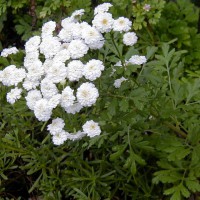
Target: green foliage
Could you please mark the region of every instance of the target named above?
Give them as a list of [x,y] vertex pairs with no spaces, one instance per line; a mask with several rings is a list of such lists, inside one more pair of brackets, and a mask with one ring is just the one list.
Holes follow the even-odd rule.
[[154,33],[156,33],[156,41],[158,36],[159,40],[164,41],[168,41],[177,38],[177,40],[175,44],[177,48],[187,49],[189,54],[185,57],[185,61],[188,66],[188,68],[196,69],[197,70],[200,63],[199,56],[200,48],[199,50],[200,35],[198,32],[198,30],[199,8],[198,8],[188,0],[177,0],[176,2],[170,1],[172,2],[167,3],[163,10],[162,16],[160,19],[160,23],[157,24],[154,30]]
[[[158,23],[161,16],[161,13],[164,7],[165,3],[165,1],[163,0],[145,0],[140,3],[137,2],[133,3],[133,18],[134,16],[133,26],[134,30],[139,30],[150,25],[154,25]],[[149,5],[150,6],[149,10],[145,10],[145,5]]]
[[[133,2],[128,0],[121,1],[120,0],[108,1],[114,4],[112,9],[113,16],[123,15],[133,19],[133,29],[138,31],[139,43],[129,48],[122,44],[122,35],[106,33],[106,43],[99,53],[92,55],[96,59],[102,60],[105,65],[105,70],[100,78],[95,81],[100,93],[100,97],[94,107],[89,108],[78,115],[68,115],[59,108],[52,114],[56,116],[62,115],[68,127],[72,131],[79,128],[82,121],[89,117],[99,122],[102,131],[101,135],[91,138],[86,137],[79,141],[68,141],[63,145],[54,147],[47,129],[47,123],[38,122],[31,111],[27,109],[26,104],[23,98],[13,105],[8,104],[6,100],[7,88],[0,84],[0,199],[24,199],[40,197],[46,200],[62,199],[79,200],[87,200],[144,199],[164,199],[177,200],[197,198],[200,191],[200,133],[199,115],[200,105],[200,99],[199,42],[200,38],[197,32],[198,9],[188,0],[180,0],[167,2],[158,0]],[[12,0],[6,1],[0,0],[0,37],[6,42],[5,24],[9,21],[9,13],[13,17],[16,30],[23,40],[27,40],[30,36],[37,34],[43,22],[53,19],[58,22],[76,9],[85,8],[87,13],[85,19],[91,19],[92,4],[91,0],[66,0],[46,1],[38,0],[36,9],[37,21],[33,27],[34,17],[27,12],[30,8],[30,1],[24,0],[19,2]],[[22,65],[23,57],[23,50],[17,55],[12,55],[7,58],[0,57],[0,70],[11,64],[15,64],[18,68]],[[142,66],[125,64],[131,56],[140,54],[146,55],[148,62]],[[114,80],[123,76],[127,79],[118,89],[113,86]],[[143,9],[144,4],[150,4],[151,8],[148,12]],[[122,67],[115,67],[117,61],[122,61]]]

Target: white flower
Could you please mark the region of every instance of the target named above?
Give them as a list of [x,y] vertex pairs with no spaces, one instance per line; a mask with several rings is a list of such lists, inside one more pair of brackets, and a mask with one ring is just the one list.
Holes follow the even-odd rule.
[[103,40],[93,43],[88,44],[88,47],[91,49],[95,49],[93,50],[100,49],[102,48],[104,44],[104,40]]
[[138,38],[134,32],[127,32],[129,33],[125,33],[123,36],[123,43],[128,46],[132,46],[137,42]]
[[87,63],[86,64],[84,67],[83,72],[83,76],[84,74],[85,78],[91,81],[93,81],[97,79],[97,78],[101,76],[101,71],[104,70],[104,66],[102,62],[103,61],[93,59],[91,60]]
[[39,86],[40,83],[39,80],[33,80],[26,78],[23,83],[23,88],[28,91],[34,89],[38,86]]
[[145,4],[143,7],[144,10],[148,12],[150,11],[151,7],[151,5],[149,4]]
[[73,26],[72,31],[72,35],[74,40],[78,40],[81,39],[82,33],[82,32],[84,28],[83,29],[84,25],[83,27],[80,23],[75,23]]
[[75,103],[72,105],[64,108],[67,113],[71,114],[75,114],[79,112],[83,107],[80,103]]
[[97,123],[92,120],[91,120],[89,121],[88,121],[82,126],[83,130],[83,132],[89,136],[90,137],[92,137],[100,135],[101,131],[100,127],[99,127],[98,123]]
[[59,38],[55,37],[47,36],[49,37],[44,37],[40,45],[40,52],[45,55],[45,58],[51,58],[59,52],[61,48],[61,43],[59,42]]
[[95,8],[94,13],[94,15],[101,13],[107,12],[108,11],[111,6],[112,8],[112,4],[108,3],[104,3],[99,5]]
[[68,62],[67,73],[67,78],[71,81],[77,81],[83,76],[82,72],[83,72],[84,65],[81,61],[77,60],[75,60],[71,61],[69,64]]
[[46,69],[46,78],[47,78],[53,82],[54,83],[58,83],[64,80],[67,76],[67,68],[63,62],[59,61],[55,60],[57,61],[55,61],[51,63],[53,65],[51,65],[47,68]]
[[71,42],[72,38],[73,40],[72,30],[75,23],[69,23],[67,28],[65,28],[61,29],[58,35],[59,38],[64,42]]
[[123,77],[119,78],[121,79],[116,79],[114,83],[114,87],[116,88],[120,88],[121,84],[123,84],[121,83],[127,80],[127,79]]
[[44,69],[41,65],[40,67],[40,63],[36,62],[37,63],[34,63],[28,67],[28,69],[27,78],[32,81],[36,81],[41,79],[41,78],[44,74]]
[[60,104],[61,98],[61,94],[58,94],[54,95],[54,96],[50,98],[48,103],[50,108],[54,109],[55,108]]
[[83,9],[79,9],[81,10],[75,10],[71,15],[72,19],[73,18],[77,16],[82,16],[84,14],[85,10]]
[[54,31],[56,27],[56,23],[53,21],[48,21],[50,22],[45,22],[47,23],[43,24],[42,29],[42,33],[41,34],[42,38],[50,36],[53,36],[53,31]]
[[27,53],[24,59],[24,66],[27,70],[30,66],[34,65],[38,67],[38,68],[42,66],[42,63],[39,59],[39,51],[33,51],[35,52]]
[[73,91],[68,85],[62,92],[61,97],[61,106],[64,108],[66,108],[73,105],[75,98],[74,94],[73,93],[74,89]]
[[58,90],[56,86],[51,80],[51,79],[46,78],[42,80],[40,86],[43,97],[49,100],[51,98],[55,95],[58,94]]
[[40,91],[38,90],[32,90],[28,92],[26,98],[25,96],[27,106],[28,106],[30,110],[34,110],[34,107],[37,101],[41,99],[42,99],[42,95]]
[[82,32],[82,37],[87,45],[90,47],[88,48],[95,49],[100,49],[104,44],[104,39],[101,33],[94,27],[89,27],[85,29]]
[[54,56],[53,61],[56,62],[63,62],[63,63],[70,59],[70,54],[68,50],[67,49],[63,49],[61,50]]
[[77,94],[76,94],[78,102],[83,106],[89,107],[93,105],[97,100],[97,99],[99,96],[98,90],[97,89],[94,84],[86,82],[87,83],[83,83],[77,90]]
[[6,48],[2,50],[1,55],[3,57],[7,57],[9,55],[18,53],[19,51],[16,47],[12,47],[10,48]]
[[25,49],[26,53],[28,53],[36,51],[40,48],[39,47],[41,40],[40,36],[34,36],[30,38],[25,44]]
[[61,118],[57,118],[51,121],[53,122],[47,126],[47,130],[49,131],[51,135],[54,135],[58,133],[62,132],[65,125],[65,123],[63,119]]
[[61,21],[61,26],[66,29],[70,28],[69,27],[70,22],[71,23],[75,23],[74,19],[75,18],[69,17],[66,18]]
[[147,60],[145,56],[134,55],[128,60],[128,64],[129,63],[136,65],[141,65],[147,62]]
[[63,131],[60,132],[55,134],[54,136],[53,134],[52,140],[55,145],[62,145],[69,137],[69,133],[67,133],[67,132],[63,130]]
[[39,99],[41,100],[36,101],[36,103],[34,107],[34,113],[36,117],[39,121],[48,121],[50,118],[52,113],[52,109],[49,107],[48,100],[44,99]]
[[82,57],[86,54],[87,54],[89,48],[88,47],[82,40],[72,40],[69,45],[68,48],[69,53],[70,51],[70,55],[72,59],[77,59]]
[[7,94],[6,99],[7,97],[7,102],[11,103],[9,104],[13,104],[17,101],[15,100],[18,100],[21,96],[22,89],[20,89],[16,87],[17,88],[11,89],[12,90],[8,93]]
[[23,80],[26,76],[26,73],[24,69],[20,68],[16,68],[16,66],[14,65],[10,65],[8,66],[2,71],[1,72],[1,80],[3,84],[3,85],[7,86],[11,86],[15,85],[15,86],[19,83],[23,81]]
[[73,141],[82,139],[86,134],[84,132],[80,131],[79,131],[74,134],[70,134],[70,138],[69,139]]
[[120,17],[116,20],[114,20],[113,26],[113,30],[115,31],[124,32],[122,31],[126,32],[130,30],[132,25],[132,23],[128,18]]
[[114,20],[113,21],[112,14],[108,13],[100,13],[96,15],[93,20],[92,23],[95,28],[102,33],[110,32],[112,28]]

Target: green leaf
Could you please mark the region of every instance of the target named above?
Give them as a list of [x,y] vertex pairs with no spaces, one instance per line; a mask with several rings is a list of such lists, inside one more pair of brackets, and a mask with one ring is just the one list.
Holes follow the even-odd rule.
[[185,180],[185,183],[189,190],[191,190],[194,194],[196,192],[200,192],[200,185],[199,180],[194,179],[196,180],[192,180],[188,178],[188,179]]
[[108,107],[108,111],[110,115],[114,116],[116,114],[118,105],[118,101],[115,97],[114,100],[113,98]]
[[41,173],[39,177],[37,179],[32,186],[28,191],[28,193],[31,193],[39,184],[39,182],[43,174]]
[[190,154],[190,149],[185,149],[182,147],[178,147],[180,148],[176,148],[176,150],[171,153],[168,157],[168,160],[171,161],[181,160],[186,157],[186,156]]
[[158,47],[153,46],[149,46],[146,48],[147,54],[146,56],[147,60],[155,55],[155,53],[158,49]]
[[181,200],[181,196],[180,191],[176,191],[172,196],[170,199],[171,200]]
[[125,150],[127,145],[118,145],[120,146],[116,146],[112,149],[115,150],[116,150],[118,151],[110,155],[110,160],[113,161],[119,158]]
[[129,103],[127,99],[123,98],[125,99],[122,99],[119,103],[120,111],[126,112],[127,111],[129,107]]
[[137,170],[135,161],[132,161],[131,166],[131,172],[133,176],[136,174]]

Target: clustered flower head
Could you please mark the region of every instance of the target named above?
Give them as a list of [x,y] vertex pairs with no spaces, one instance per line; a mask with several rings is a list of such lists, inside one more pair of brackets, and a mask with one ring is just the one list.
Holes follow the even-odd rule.
[[4,57],[8,57],[9,55],[18,53],[20,51],[15,47],[10,47],[12,48],[7,48],[3,49],[2,53],[1,51],[1,56]]
[[[104,46],[105,42],[104,34],[112,31],[122,34],[124,46],[133,46],[137,41],[137,37],[134,32],[130,32],[132,24],[130,20],[124,17],[119,17],[118,19],[114,19],[111,13],[108,12],[109,8],[113,6],[109,3],[103,3],[95,8],[94,13],[94,18],[91,24],[79,20],[84,13],[83,9],[74,11],[71,16],[66,18],[61,21],[61,30],[56,35],[56,22],[52,21],[46,22],[42,27],[40,36],[32,36],[25,44],[25,54],[23,66],[19,66],[11,65],[0,71],[0,80],[3,85],[13,87],[7,95],[7,102],[13,104],[24,95],[28,108],[34,112],[36,118],[40,121],[47,121],[51,119],[53,114],[53,110],[59,106],[68,114],[75,114],[80,112],[85,107],[92,107],[97,101],[99,96],[99,92],[93,81],[100,78],[105,68],[104,63],[100,60],[94,58],[88,59],[87,55],[89,51],[98,50]],[[46,127],[52,136],[52,140],[55,145],[61,145],[67,140],[78,140],[85,136],[93,137],[100,135],[101,130],[97,122],[90,120],[86,121],[81,130],[70,133],[65,130],[65,123],[64,119],[57,117]],[[135,55],[131,57],[128,63],[137,64],[142,64],[146,62],[146,58]],[[5,57],[11,54],[17,53],[17,49],[15,47],[2,50],[1,56]],[[121,83],[127,79],[123,77],[116,80],[114,84],[116,88],[120,87]]]

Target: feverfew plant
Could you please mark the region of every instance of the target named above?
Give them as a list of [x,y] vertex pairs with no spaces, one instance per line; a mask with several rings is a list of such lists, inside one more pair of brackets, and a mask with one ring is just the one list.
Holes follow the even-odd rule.
[[[101,54],[102,47],[109,48],[107,41],[112,40],[114,45],[116,45],[114,36],[121,40],[121,45],[124,45],[127,52],[136,43],[138,38],[135,33],[131,31],[132,23],[129,19],[122,17],[114,19],[108,11],[112,5],[109,3],[105,3],[96,7],[94,11],[94,18],[90,24],[80,20],[84,13],[83,9],[74,11],[71,16],[66,18],[61,21],[61,28],[57,34],[56,29],[56,22],[52,21],[47,22],[42,26],[41,35],[31,37],[25,44],[25,54],[23,66],[19,67],[12,65],[7,66],[4,70],[0,71],[0,80],[3,85],[14,87],[7,94],[7,102],[13,104],[23,96],[29,109],[33,111],[35,116],[39,121],[48,122],[47,130],[51,133],[53,143],[56,145],[61,145],[67,140],[75,140],[80,139],[85,136],[94,137],[100,135],[102,131],[98,122],[93,120],[87,112],[90,108],[94,106],[98,100],[101,101],[102,96],[99,86],[102,74],[110,68],[105,60],[98,59],[96,54]],[[87,118],[82,126],[82,130],[77,130],[76,126],[72,132],[65,127],[65,121],[61,115],[55,118],[54,110],[60,107],[64,110],[65,115],[86,114]],[[141,65],[146,63],[146,57],[133,54],[132,53],[126,61],[123,56],[118,54],[119,48],[115,46],[118,56],[115,64],[119,63],[124,70],[130,65]],[[114,88],[119,88],[124,81],[128,81],[128,78],[122,77],[115,80],[114,76],[116,69],[110,75],[110,79],[113,79]],[[1,56],[7,56],[18,51],[14,48],[9,50],[4,49]]]

